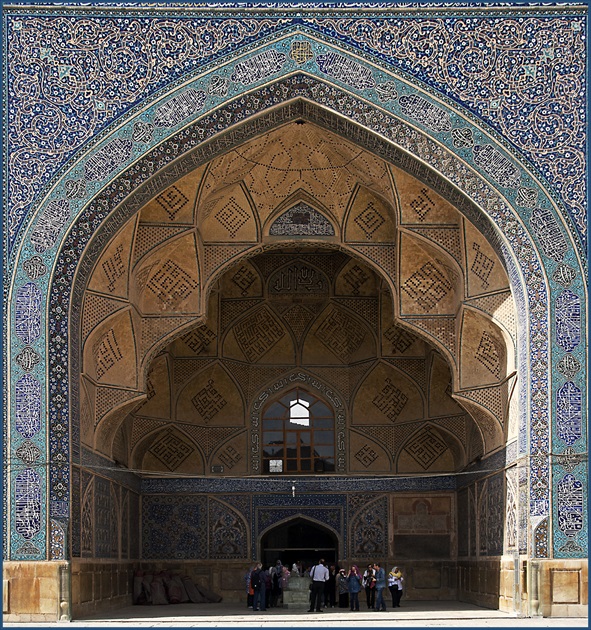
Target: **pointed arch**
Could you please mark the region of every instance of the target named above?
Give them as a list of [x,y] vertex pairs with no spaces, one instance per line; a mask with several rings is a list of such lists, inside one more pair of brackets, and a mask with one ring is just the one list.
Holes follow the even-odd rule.
[[[494,134],[445,100],[426,95],[419,84],[390,72],[387,76],[390,82],[401,82],[416,93],[402,101],[398,99],[402,112],[390,107],[362,99],[360,86],[338,80],[329,62],[339,56],[351,62],[368,83],[364,88],[386,93],[386,70],[356,57],[343,48],[333,52],[334,42],[326,41],[332,51],[318,60],[313,72],[290,74],[287,66],[265,77],[267,85],[241,84],[241,97],[260,99],[262,113],[251,118],[216,101],[212,111],[198,109],[202,94],[186,84],[160,96],[151,113],[151,126],[167,123],[181,94],[188,90],[195,106],[192,115],[171,125],[160,145],[146,150],[143,158],[132,161],[133,141],[123,138],[138,122],[143,112],[134,111],[121,127],[113,128],[78,161],[76,168],[65,171],[34,211],[22,239],[23,246],[10,269],[12,296],[27,286],[32,255],[42,255],[44,266],[53,270],[44,304],[33,302],[31,314],[54,341],[48,351],[42,339],[34,343],[40,358],[36,373],[45,374],[52,385],[41,406],[48,411],[49,425],[42,430],[51,445],[50,460],[57,462],[49,479],[49,501],[60,514],[67,514],[70,502],[69,489],[58,482],[60,470],[67,472],[71,459],[67,437],[69,424],[78,422],[78,391],[69,374],[56,372],[70,352],[74,376],[79,370],[78,348],[69,348],[67,338],[78,339],[81,300],[91,268],[115,230],[148,199],[165,188],[189,168],[204,162],[207,155],[225,152],[228,145],[282,123],[289,117],[306,118],[351,138],[435,188],[480,228],[505,264],[519,302],[520,329],[536,331],[536,346],[531,345],[525,333],[520,347],[522,392],[531,392],[533,403],[529,419],[522,415],[522,434],[532,422],[540,433],[550,436],[556,409],[552,405],[552,365],[548,365],[548,345],[554,341],[557,352],[550,357],[558,363],[566,342],[564,335],[553,330],[549,338],[546,325],[551,306],[563,324],[568,318],[570,294],[565,296],[549,274],[556,262],[580,276],[573,285],[580,303],[586,289],[581,283],[585,273],[575,241],[563,235],[565,220],[559,208],[531,169],[497,140]],[[537,483],[532,508],[538,517],[548,513],[550,490],[545,454],[550,452],[550,438],[533,446],[535,458],[530,478]],[[442,145],[437,134],[454,131],[446,122],[453,118],[469,130],[477,129],[484,143],[473,147],[470,160],[459,159],[459,152]],[[79,183],[82,169],[92,179],[103,174],[100,191],[87,206],[68,197],[66,190]],[[539,206],[531,210],[529,223],[523,223],[517,207],[518,180],[537,192]],[[27,325],[22,311],[13,305],[7,321],[13,337]],[[416,116],[417,102],[440,123],[435,133],[423,116]],[[246,76],[247,68],[229,57],[223,63],[234,66],[236,80]],[[227,127],[221,132],[211,121],[221,112],[227,115]],[[339,99],[350,106],[351,120],[344,118],[335,105]],[[260,54],[279,59],[270,53],[277,40],[263,44]],[[526,369],[534,363],[541,376],[531,381]],[[165,156],[173,144],[179,148],[175,162]],[[276,98],[282,90],[286,95],[285,106],[277,107]],[[22,441],[15,428],[13,444],[16,450]],[[8,376],[10,381],[16,362],[9,360]],[[195,79],[204,85],[213,78],[205,75]],[[325,94],[314,103],[313,88]],[[248,124],[239,129],[232,126],[246,120]],[[491,170],[491,164],[503,165],[500,171]],[[527,440],[521,440],[519,448],[524,453]],[[306,31],[299,31],[295,37],[307,37]],[[45,535],[44,531],[36,539],[40,545]],[[281,33],[286,42],[294,35]],[[162,168],[147,168],[148,161]],[[582,347],[583,330],[576,345]],[[62,315],[69,308],[70,321]],[[101,164],[109,166],[101,174]],[[77,267],[72,261],[81,258]]]

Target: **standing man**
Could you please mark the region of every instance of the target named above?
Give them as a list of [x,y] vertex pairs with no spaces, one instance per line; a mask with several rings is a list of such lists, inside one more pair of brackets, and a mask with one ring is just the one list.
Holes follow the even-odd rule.
[[375,609],[375,572],[373,566],[373,564],[369,564],[366,570],[363,575],[363,585],[365,589],[367,605],[368,609]]
[[386,577],[385,570],[381,567],[379,563],[375,563],[374,566],[376,582],[376,596],[375,611],[386,611],[386,605],[383,596],[384,589],[386,588]]
[[317,565],[313,567],[310,573],[310,577],[312,578],[312,588],[310,602],[310,610],[307,612],[322,612],[321,607],[321,602],[324,592],[324,584],[329,578],[329,570],[324,564],[324,559],[320,559]]

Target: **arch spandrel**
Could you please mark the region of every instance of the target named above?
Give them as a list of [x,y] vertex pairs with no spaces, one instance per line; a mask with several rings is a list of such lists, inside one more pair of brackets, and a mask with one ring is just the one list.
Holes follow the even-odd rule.
[[398,306],[400,317],[407,319],[413,316],[426,316],[449,315],[456,313],[463,298],[463,271],[453,259],[433,246],[429,242],[401,231],[399,243],[399,258],[400,271],[398,276],[400,289]]
[[357,314],[351,312],[346,308],[334,302],[329,304],[319,313],[315,323],[311,325],[306,335],[302,349],[302,362],[307,365],[345,365],[366,360],[375,355],[376,340],[373,332],[367,322],[363,321]]
[[130,221],[110,243],[97,263],[96,270],[89,285],[89,289],[108,296],[121,299],[128,299],[130,261],[135,230],[135,221]]
[[[513,255],[515,259],[526,284],[528,293],[528,300],[532,302],[544,303],[545,292],[544,279],[544,272],[539,272],[539,269],[544,269],[544,262],[536,262],[544,259],[547,252],[542,246],[543,253],[539,254],[536,245],[528,247],[520,247],[516,245],[518,239],[524,242],[530,241],[537,243],[546,238],[545,233],[519,220],[512,222],[510,217],[513,210],[508,203],[505,207],[506,199],[502,185],[491,180],[492,175],[488,172],[480,178],[472,172],[465,181],[466,186],[460,186],[461,175],[457,176],[463,169],[465,173],[470,170],[465,164],[457,165],[457,169],[454,173],[453,169],[446,173],[444,168],[437,161],[436,155],[429,163],[433,170],[424,167],[410,155],[417,147],[412,145],[416,136],[422,134],[415,129],[410,142],[406,144],[400,137],[393,139],[394,143],[400,142],[403,150],[394,150],[391,144],[385,143],[376,150],[379,154],[395,155],[406,168],[413,171],[423,181],[428,181],[437,189],[440,182],[441,187],[439,190],[443,196],[449,199],[459,200],[458,206],[472,219],[478,219],[476,223],[484,225],[481,231],[489,237],[500,257],[504,255]],[[375,151],[376,139],[373,133],[377,126],[372,127],[368,122],[368,127],[373,130],[369,133],[363,129],[364,124],[359,116],[356,120],[357,113],[355,109],[351,108],[353,115],[351,121],[346,121],[336,116],[333,120],[334,128],[339,134],[346,130],[357,130],[356,141],[362,144],[366,142],[368,146],[373,146]],[[72,265],[68,253],[71,249],[72,242],[79,237],[69,234],[66,238],[55,273],[67,277],[70,272],[67,268]],[[92,260],[92,255],[97,256],[109,238],[109,230],[113,231],[120,224],[115,221],[110,228],[105,221],[104,225],[106,231],[98,235],[96,240],[89,249],[90,258],[87,260]],[[532,501],[532,510],[537,513],[547,513],[547,505],[548,487],[546,483],[545,489],[540,489],[536,499]],[[116,203],[108,205],[109,209],[115,206],[120,201],[124,204],[115,211],[119,214],[119,221],[135,205],[137,209],[138,200],[131,201],[131,198],[126,201],[121,197],[117,200],[117,194],[113,194],[112,200]],[[306,115],[322,120],[323,124],[330,122],[330,114],[326,116],[326,110],[313,112],[314,106],[309,103],[302,102],[301,106]],[[55,506],[60,505],[59,509],[64,509],[68,501],[67,491],[57,490],[50,485],[53,488],[50,493]],[[165,190],[170,185],[162,169],[157,175],[152,183],[158,191]],[[531,312],[528,324],[533,328],[542,328],[537,323],[541,323],[542,315]],[[576,247],[574,255],[570,250],[564,254],[572,266],[580,269],[576,256]],[[90,230],[98,229],[107,213],[106,211],[96,213],[94,226]],[[21,253],[21,261],[29,260],[33,251],[30,246],[26,244]],[[471,195],[480,209],[467,202],[467,198],[458,192],[461,187],[468,196],[469,190],[473,191]],[[65,324],[55,320],[48,325],[54,335],[57,330],[61,330]],[[492,229],[487,221],[481,222],[478,216],[483,216],[488,211],[496,227]],[[76,302],[76,295],[82,291],[85,283],[81,279],[81,284],[74,288],[71,301]],[[486,202],[487,196],[496,188],[500,201]],[[52,254],[52,248],[57,243],[57,239],[42,252],[47,260]],[[538,356],[531,355],[531,362],[543,361],[544,348],[538,351]],[[58,342],[52,352],[60,353],[66,347],[65,343]],[[49,432],[55,431],[56,417],[51,415]],[[183,166],[179,162],[175,167],[177,175],[173,175],[172,180],[178,177],[178,173],[182,173]],[[53,285],[49,293],[58,294],[62,289],[57,285]],[[443,174],[443,181],[435,182],[434,174],[439,170],[439,174]],[[327,92],[339,90],[334,85],[324,84]],[[420,159],[424,159],[427,152],[422,153],[420,149],[415,152]],[[191,161],[199,160],[197,151],[189,157]],[[362,102],[362,109],[371,110],[371,105]],[[39,223],[33,227],[34,234],[39,234]],[[86,242],[83,237],[76,246],[80,245],[84,248]],[[352,92],[346,94],[346,98],[354,100]],[[73,401],[75,406],[78,394],[73,392]],[[13,320],[19,321],[19,314],[13,314]],[[40,214],[44,212],[47,217],[47,207],[40,210]],[[544,388],[544,383],[539,383],[539,388],[541,392]],[[542,445],[540,454],[543,458],[545,451]],[[129,171],[122,176],[126,178],[130,177]],[[535,277],[542,282],[529,281]],[[33,241],[38,245],[41,241],[37,238]],[[498,149],[499,155],[503,155],[503,149]],[[81,269],[89,263],[84,260]],[[511,279],[514,284],[517,279],[512,275]],[[541,422],[548,426],[547,418]],[[310,78],[306,78],[302,81],[304,85]],[[431,134],[427,129],[426,133],[427,139]],[[543,333],[539,332],[539,339],[543,338]],[[49,358],[49,361],[55,364],[55,359]],[[544,463],[542,462],[540,470],[544,470]],[[472,183],[476,184],[475,188],[470,189]],[[436,147],[437,142],[430,140]],[[76,316],[74,303],[73,315]],[[140,193],[146,195],[146,189]],[[80,278],[84,277],[84,273],[80,273]],[[322,106],[324,107],[327,101],[323,101]],[[560,222],[555,221],[556,225],[560,226]],[[546,208],[550,214],[554,212]],[[505,251],[501,248],[501,244],[505,247]],[[94,248],[94,255],[90,252]],[[542,403],[535,402],[536,406]],[[59,184],[57,189],[59,197]],[[44,368],[42,364],[38,369]],[[126,208],[126,202],[130,201]],[[550,202],[549,208],[553,207]],[[538,269],[534,268],[537,263]],[[392,137],[388,137],[391,142]],[[547,240],[543,242],[547,245]],[[532,266],[532,256],[534,261]],[[50,477],[55,480],[55,476]],[[100,204],[96,207],[101,208]],[[533,475],[538,474],[534,471]]]
[[142,209],[139,216],[139,220],[141,224],[162,226],[177,225],[191,226],[195,224],[195,211],[199,188],[206,166],[202,166],[181,177],[168,187],[152,198]]
[[133,449],[131,460],[133,466],[139,470],[166,473],[203,475],[206,469],[205,458],[201,446],[187,433],[178,428],[160,423],[153,431],[141,439]]
[[[334,286],[335,297],[342,296],[350,296],[352,291],[355,297],[370,297],[376,295],[379,289],[379,279],[373,274],[357,259],[351,259],[342,269],[339,273],[335,281]],[[371,324],[378,324],[372,318]]]
[[473,387],[490,385],[504,381],[514,370],[511,354],[501,331],[490,319],[466,307],[462,312],[461,321],[461,354],[459,370],[460,384],[459,389],[469,389]]
[[189,233],[163,243],[144,258],[134,271],[134,280],[133,293],[137,310],[144,317],[158,315],[169,316],[190,315],[197,316],[201,313],[202,307],[199,288],[201,283],[198,262],[198,249],[194,234]]
[[393,236],[397,226],[395,213],[393,207],[366,186],[359,185],[352,193],[348,207],[346,219],[344,221],[344,240],[349,243],[387,243],[394,247]]
[[387,474],[394,470],[392,455],[389,448],[385,447],[378,436],[370,434],[367,432],[360,432],[353,428],[350,432],[349,436],[350,444],[348,462],[348,469],[351,474],[361,473],[362,474]]
[[[254,364],[273,364],[277,361],[281,364],[292,364],[295,360],[296,350],[293,338],[282,319],[271,309],[265,303],[254,307],[228,330],[224,337],[223,344],[223,352],[227,358]],[[272,348],[273,354],[269,354]]]
[[258,269],[252,264],[251,260],[245,258],[241,262],[232,272],[224,274],[219,280],[219,292],[223,294],[227,299],[248,300],[260,300],[263,296],[263,286],[264,282]]
[[466,268],[470,270],[466,277],[466,286],[467,295],[472,298],[505,290],[509,288],[508,279],[503,264],[498,255],[471,223],[465,221],[463,225],[466,262]]
[[420,225],[426,222],[430,224],[440,224],[446,226],[458,226],[458,218],[457,210],[447,201],[430,188],[407,172],[395,166],[391,166],[393,185],[398,200],[399,216],[400,225]]
[[245,456],[248,450],[248,432],[245,430],[235,435],[230,435],[226,440],[226,436],[218,442],[219,446],[212,452],[209,458],[210,465],[209,470],[217,470],[221,473],[236,475],[244,475],[248,474],[248,457]]

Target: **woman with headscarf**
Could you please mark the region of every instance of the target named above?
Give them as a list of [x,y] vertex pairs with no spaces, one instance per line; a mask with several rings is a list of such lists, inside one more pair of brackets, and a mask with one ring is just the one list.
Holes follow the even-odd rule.
[[337,586],[339,597],[339,608],[347,608],[349,604],[349,595],[347,579],[345,568],[341,568],[339,571],[336,581],[337,581]]
[[398,589],[395,580],[395,567],[388,573],[387,580],[387,585],[391,595],[392,599],[392,607],[395,607],[395,601],[396,597],[395,593]]
[[254,591],[251,585],[251,574],[254,569],[256,565],[248,567],[246,573],[244,577],[245,581],[247,597],[247,607],[252,609],[253,605],[253,599]]
[[400,607],[400,602],[403,592],[403,584],[404,578],[402,577],[402,573],[399,567],[394,567],[389,575],[388,580],[390,583],[390,574],[393,579],[393,588],[391,589],[392,599],[392,607]]

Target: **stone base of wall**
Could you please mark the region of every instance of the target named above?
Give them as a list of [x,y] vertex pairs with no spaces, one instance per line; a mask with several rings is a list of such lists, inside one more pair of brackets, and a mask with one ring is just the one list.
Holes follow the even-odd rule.
[[[500,602],[501,570],[502,562],[498,559],[481,559],[477,561],[458,561],[457,565],[458,577],[458,600],[493,609],[499,608]],[[511,595],[511,602],[514,597]]]
[[89,561],[75,560],[70,564],[63,562],[3,562],[3,620],[9,622],[31,622],[68,621],[72,618],[77,618],[126,606],[132,604],[133,575],[138,562]]
[[[415,561],[406,563],[390,562],[384,567],[387,574],[395,565],[402,569],[404,577],[403,599],[419,601],[457,600],[457,569],[455,561]],[[359,567],[364,568],[363,563]]]
[[539,600],[538,613],[545,617],[588,617],[588,560],[555,560],[539,560]]
[[[59,620],[64,614],[68,615],[67,604],[67,593],[64,593],[64,586],[62,578],[62,571],[67,572],[67,563],[61,562],[5,562],[3,564],[3,621],[8,622],[42,622]],[[66,610],[60,607],[61,603],[66,603]]]
[[132,604],[134,570],[139,566],[137,561],[127,561],[119,562],[76,559],[72,561],[71,572],[72,618],[78,618],[100,612],[108,611]]
[[[156,572],[165,570],[189,576],[198,584],[221,595],[225,602],[246,604],[245,575],[251,562],[207,561],[118,562],[76,559],[70,564],[62,562],[4,562],[3,567],[3,617],[5,622],[46,622],[79,618],[131,605],[133,596],[133,577],[136,569]],[[405,576],[404,600],[458,600],[493,609],[498,609],[525,617],[586,617],[588,613],[588,560],[532,560],[506,556],[492,559],[449,561],[418,561],[400,564]],[[367,563],[362,560],[351,560],[343,565],[357,564],[362,570]],[[384,568],[390,570],[395,563],[389,561]],[[67,596],[71,590],[71,604]]]
[[588,560],[569,560],[545,559],[529,560],[524,557],[505,556],[500,558],[458,562],[458,600],[481,606],[506,611],[524,617],[588,617]]

